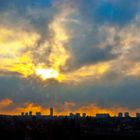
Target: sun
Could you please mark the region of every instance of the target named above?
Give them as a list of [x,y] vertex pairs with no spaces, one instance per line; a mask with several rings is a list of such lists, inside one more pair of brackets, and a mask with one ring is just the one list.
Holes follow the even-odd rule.
[[50,79],[57,79],[59,76],[59,72],[57,70],[51,69],[43,69],[39,68],[37,69],[36,70],[36,74],[41,77],[41,79],[45,80]]

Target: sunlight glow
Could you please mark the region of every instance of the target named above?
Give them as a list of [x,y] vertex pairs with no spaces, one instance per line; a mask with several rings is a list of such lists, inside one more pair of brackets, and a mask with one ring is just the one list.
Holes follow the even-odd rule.
[[40,76],[43,80],[50,79],[57,79],[59,75],[59,72],[53,69],[37,69],[36,72],[37,75]]

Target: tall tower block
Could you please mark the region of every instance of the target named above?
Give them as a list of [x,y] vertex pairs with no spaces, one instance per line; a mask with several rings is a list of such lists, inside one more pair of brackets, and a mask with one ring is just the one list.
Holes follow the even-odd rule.
[[54,108],[50,107],[50,116],[53,117],[53,109]]

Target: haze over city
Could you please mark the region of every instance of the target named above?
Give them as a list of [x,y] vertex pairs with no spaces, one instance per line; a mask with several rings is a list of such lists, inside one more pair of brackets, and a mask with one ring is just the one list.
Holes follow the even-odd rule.
[[108,113],[113,116],[118,114],[118,112],[129,112],[133,117],[136,112],[140,112],[140,54],[140,0],[52,0],[0,0],[0,84],[0,114],[17,115],[23,112],[40,112],[43,114],[49,114],[50,107],[54,107],[54,115],[67,115],[71,112],[76,113],[85,113],[92,116],[98,113]]

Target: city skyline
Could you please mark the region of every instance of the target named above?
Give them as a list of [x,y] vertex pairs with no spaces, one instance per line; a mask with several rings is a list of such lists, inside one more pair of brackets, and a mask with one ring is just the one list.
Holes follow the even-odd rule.
[[[87,117],[102,118],[109,118],[113,117],[124,118],[131,118],[133,117],[140,118],[140,112],[136,112],[134,117],[134,114],[133,116],[129,113],[131,112],[118,112],[117,115],[112,115],[106,112],[100,113],[102,112],[96,113],[95,111],[94,115],[92,114],[93,115],[89,115],[84,112],[78,113],[80,112],[69,112],[69,114],[57,114],[56,112],[56,108],[55,111],[53,107],[50,107],[49,110],[49,112],[47,112],[44,114],[41,113],[43,112],[32,112],[32,110],[29,111],[29,110],[26,112],[21,112],[21,114],[19,114],[16,116],[29,117],[35,116],[40,118],[41,117],[47,117],[56,119],[54,118],[57,117],[69,117],[74,119],[77,118],[81,117],[85,118]],[[6,114],[2,114],[5,115],[6,117]],[[1,113],[0,115],[2,115]]]
[[93,115],[87,115],[87,114],[83,112],[84,113],[77,113],[79,112],[75,113],[71,112],[68,114],[62,114],[64,115],[53,114],[55,113],[51,114],[51,110],[48,114],[46,113],[47,114],[43,114],[40,112],[34,112],[34,113],[31,111],[27,112],[21,112],[21,114],[16,116],[28,117],[32,116],[43,117],[53,117],[51,118],[60,117],[72,117],[70,118],[81,117],[85,118],[87,117],[102,118],[110,118],[114,117],[123,118],[131,118],[133,117],[140,118],[140,113],[135,113],[135,114],[134,116],[130,116],[132,115],[128,112],[118,112],[118,114],[116,115],[112,115],[108,113],[96,113]]

